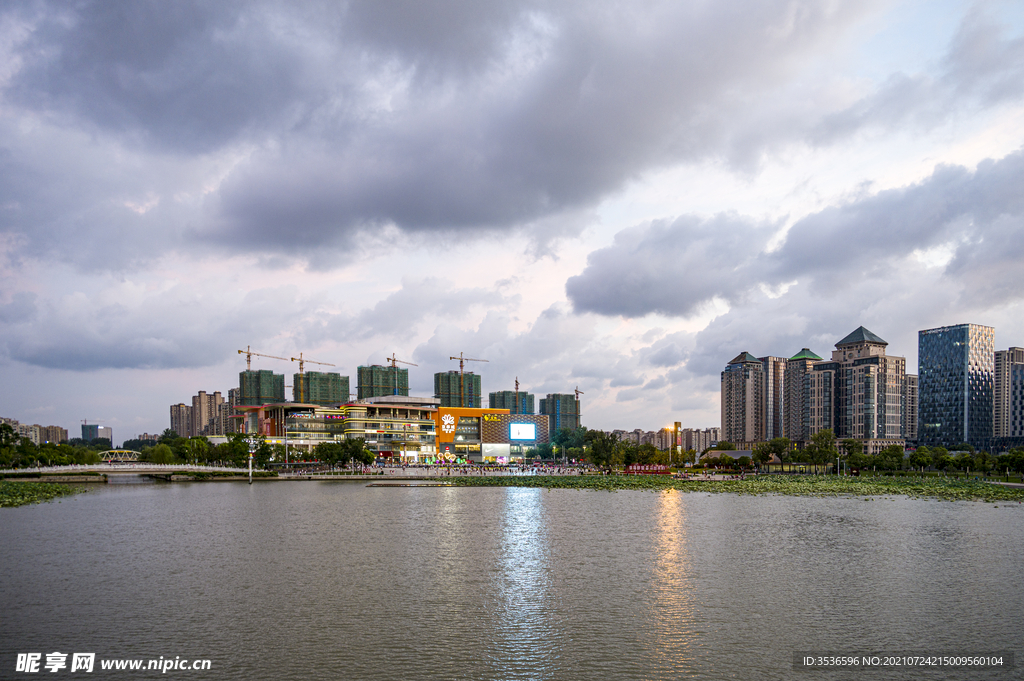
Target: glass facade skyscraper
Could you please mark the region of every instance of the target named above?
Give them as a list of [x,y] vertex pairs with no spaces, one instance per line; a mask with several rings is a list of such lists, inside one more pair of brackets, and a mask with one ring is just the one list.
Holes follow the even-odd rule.
[[939,446],[950,448],[965,442],[979,448],[987,447],[993,432],[994,363],[994,328],[975,324],[963,324],[919,331],[919,444],[931,447]]

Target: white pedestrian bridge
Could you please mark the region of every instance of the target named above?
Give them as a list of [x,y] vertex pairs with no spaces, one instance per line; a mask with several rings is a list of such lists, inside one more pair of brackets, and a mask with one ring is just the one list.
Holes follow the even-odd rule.
[[40,473],[46,475],[58,475],[70,473],[92,472],[110,474],[180,473],[185,474],[189,472],[236,472],[240,474],[248,474],[248,468],[197,465],[189,464],[159,464],[133,461],[135,462],[114,462],[90,464],[26,468],[0,470],[0,474],[5,473]]

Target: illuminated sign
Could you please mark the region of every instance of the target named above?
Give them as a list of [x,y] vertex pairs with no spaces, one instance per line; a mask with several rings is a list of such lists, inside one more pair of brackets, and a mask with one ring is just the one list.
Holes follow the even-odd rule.
[[449,434],[454,432],[456,427],[455,424],[455,419],[453,415],[449,414],[444,414],[441,419],[442,423],[442,431]]
[[530,423],[510,423],[510,440],[536,440],[536,424]]
[[501,422],[501,416],[496,414],[483,414],[483,420],[487,422]]

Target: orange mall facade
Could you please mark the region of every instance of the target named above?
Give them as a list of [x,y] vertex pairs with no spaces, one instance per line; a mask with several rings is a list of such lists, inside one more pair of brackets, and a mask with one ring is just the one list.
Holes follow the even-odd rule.
[[436,450],[439,458],[447,460],[465,460],[477,463],[507,463],[520,461],[539,445],[549,442],[547,415],[510,414],[509,410],[501,409],[439,407],[435,416]]

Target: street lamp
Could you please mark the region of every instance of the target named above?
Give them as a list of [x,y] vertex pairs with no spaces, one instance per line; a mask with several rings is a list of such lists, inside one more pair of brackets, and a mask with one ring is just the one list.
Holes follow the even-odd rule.
[[260,442],[259,438],[254,435],[251,435],[244,440],[248,445],[249,452],[248,463],[248,468],[249,484],[252,485],[253,462],[254,454]]

